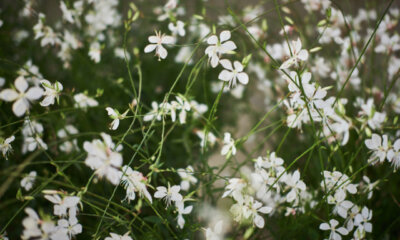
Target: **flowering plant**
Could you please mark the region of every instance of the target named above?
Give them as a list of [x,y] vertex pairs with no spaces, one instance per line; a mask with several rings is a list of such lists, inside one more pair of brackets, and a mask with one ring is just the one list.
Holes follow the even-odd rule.
[[42,239],[51,240],[94,239],[117,240],[148,239],[393,239],[399,236],[400,191],[396,183],[400,178],[397,171],[400,166],[400,83],[399,2],[373,0],[346,3],[328,0],[218,1],[141,0],[133,1],[101,0],[59,0],[55,1],[23,0],[17,4],[7,0],[0,7],[0,197],[0,239]]

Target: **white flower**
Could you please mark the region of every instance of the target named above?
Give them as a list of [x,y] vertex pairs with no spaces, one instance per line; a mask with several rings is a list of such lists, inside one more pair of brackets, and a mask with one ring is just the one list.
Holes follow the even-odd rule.
[[386,117],[386,113],[382,113],[375,111],[372,117],[373,118],[368,119],[368,124],[371,128],[372,129],[379,129],[381,128],[384,121]]
[[101,58],[101,47],[99,42],[95,42],[91,43],[88,55],[95,63],[99,63]]
[[223,221],[221,220],[219,220],[214,226],[213,228],[209,228],[205,229],[206,233],[206,240],[223,240],[223,231],[222,233],[223,227]]
[[2,153],[3,156],[7,161],[8,159],[7,155],[13,151],[11,144],[15,139],[15,137],[13,136],[11,136],[9,137],[3,140],[5,141],[0,144],[0,150]]
[[304,182],[300,180],[300,173],[297,169],[293,174],[287,174],[284,180],[284,181],[289,188],[291,189],[289,193],[287,194],[286,198],[287,202],[291,202],[296,199],[297,195],[301,192],[299,191],[304,191],[306,190],[306,186]]
[[133,239],[129,236],[129,232],[125,233],[122,237],[122,235],[119,235],[115,233],[110,233],[110,236],[112,237],[107,237],[103,240],[131,240]]
[[251,205],[251,207],[250,209],[252,213],[253,219],[253,223],[259,228],[263,228],[265,223],[264,219],[259,213],[267,214],[273,211],[271,207],[263,206],[262,203],[259,202],[255,200],[254,201]]
[[176,96],[176,100],[178,101],[171,101],[171,103],[165,106],[169,107],[168,108],[170,112],[172,121],[175,122],[176,118],[176,110],[181,110],[181,112],[179,114],[179,119],[181,124],[187,123],[186,122],[186,112],[189,112],[191,108],[190,103],[185,98],[180,96]]
[[373,195],[373,191],[376,186],[379,182],[379,180],[376,181],[371,183],[371,181],[367,176],[363,176],[363,181],[364,181],[366,185],[365,190],[368,193],[367,198],[370,199],[371,199]]
[[[70,137],[72,138],[71,141],[64,140],[59,146],[60,150],[66,153],[70,153],[70,152],[79,150],[78,144],[76,138]],[[60,138],[67,138],[71,136],[72,135],[78,134],[78,130],[72,125],[66,125],[64,128],[60,129],[57,133],[57,137]]]
[[51,190],[44,190],[45,193],[50,193],[51,195],[46,194],[44,197],[48,200],[54,204],[54,215],[59,216],[66,216],[68,211],[69,211],[70,215],[72,213],[76,213],[77,209],[77,206],[80,202],[80,198],[76,196],[64,196],[62,199],[55,191]]
[[205,145],[206,138],[207,138],[207,142],[212,146],[210,147],[214,146],[215,143],[217,139],[215,135],[211,132],[208,132],[207,137],[205,135],[205,130],[198,130],[194,132],[196,133],[196,134],[200,139],[201,140],[200,143],[201,148],[203,148]]
[[257,201],[252,197],[247,195],[245,195],[243,199],[243,201],[239,201],[233,205],[232,206],[230,210],[234,216],[234,220],[237,221],[242,221],[242,220],[251,218],[253,224],[259,228],[263,228],[265,223],[264,219],[263,218],[260,214],[260,213],[267,214],[272,212],[272,208],[270,207],[263,206],[263,204]]
[[49,44],[52,45],[59,44],[60,42],[60,40],[57,35],[53,30],[53,29],[49,27],[44,25],[45,19],[46,18],[44,14],[43,13],[39,13],[39,18],[38,22],[33,28],[35,35],[35,39],[37,39],[42,38],[41,42],[41,46],[43,47]]
[[171,22],[169,23],[168,28],[172,33],[172,35],[176,36],[177,35],[181,36],[181,37],[185,36],[186,32],[184,28],[184,23],[182,21],[178,20],[175,24]]
[[153,101],[151,104],[152,108],[152,110],[146,114],[143,118],[144,121],[152,121],[154,118],[159,121],[161,120],[161,114],[159,110],[159,104],[158,106],[157,102]]
[[232,51],[237,48],[236,47],[235,43],[232,41],[227,41],[231,38],[231,34],[230,31],[222,31],[219,38],[215,35],[210,36],[207,40],[207,44],[211,45],[206,48],[205,52],[208,56],[212,67],[215,68],[218,64],[221,54],[224,54]]
[[64,219],[62,219],[58,220],[57,225],[58,223],[58,228],[52,239],[61,239],[59,240],[63,239],[61,238],[67,236],[67,240],[71,239],[74,236],[78,234],[82,233],[82,225],[78,223],[78,222],[77,218],[73,215],[71,216],[70,216],[68,220]]
[[369,139],[365,140],[365,144],[369,149],[373,151],[373,152],[369,160],[371,163],[375,163],[379,161],[381,163],[384,161],[387,155],[389,149],[388,146],[388,139],[387,135],[383,135],[382,138],[380,135],[376,134],[372,134],[372,135],[371,139]]
[[224,145],[221,150],[221,155],[226,155],[230,152],[233,156],[234,155],[236,154],[236,150],[235,143],[234,139],[232,138],[230,133],[226,132],[225,134],[224,132],[224,137],[223,141]]
[[73,105],[77,108],[81,108],[85,109],[88,107],[93,107],[98,106],[98,102],[94,99],[90,97],[83,93],[79,93],[75,95],[74,94],[75,105]]
[[[291,45],[290,46],[291,57],[281,64],[280,69],[286,69],[292,66],[293,65],[297,65],[298,62],[302,61],[306,61],[308,58],[308,51],[304,49],[302,49],[302,44],[300,38],[298,38],[297,41],[292,41]],[[286,47],[289,48],[289,46]]]
[[35,179],[37,175],[36,171],[31,171],[28,175],[23,178],[20,183],[23,188],[27,191],[28,191],[32,188],[35,181]]
[[168,186],[168,190],[166,187],[162,186],[157,187],[157,191],[154,193],[154,197],[157,198],[163,199],[164,198],[167,205],[168,206],[170,205],[172,201],[177,202],[179,202],[183,200],[183,198],[181,194],[179,192],[181,188],[177,185],[171,186],[173,187]]
[[111,123],[109,128],[112,130],[116,130],[118,128],[120,120],[124,119],[126,116],[129,110],[127,110],[122,114],[119,113],[118,110],[107,107],[106,110],[107,111],[109,116],[113,119],[114,119]]
[[27,217],[23,219],[22,224],[24,228],[21,238],[21,239],[25,240],[32,239],[48,239],[50,238],[48,237],[53,235],[57,229],[53,222],[52,221],[44,220],[40,219],[38,215],[34,210],[30,208],[26,208],[25,211],[28,216]]
[[390,148],[389,152],[388,150],[387,156],[388,160],[392,162],[392,164],[396,170],[397,169],[400,167],[400,139],[397,139],[394,143],[391,150]]
[[15,87],[18,91],[16,91],[13,89],[5,89],[0,92],[0,98],[5,101],[10,102],[15,101],[12,107],[13,113],[18,117],[20,117],[26,113],[30,107],[30,102],[38,99],[42,97],[43,93],[43,89],[39,87],[32,87],[28,89],[28,83],[22,75],[16,79],[14,83]]
[[177,170],[178,175],[180,176],[182,180],[180,184],[182,190],[186,191],[189,190],[191,182],[192,184],[196,184],[198,179],[193,176],[194,170],[192,166],[188,166],[185,170],[181,168]]
[[261,157],[257,158],[257,160],[255,164],[256,166],[256,168],[261,168],[261,167],[274,172],[278,175],[284,171],[285,169],[283,166],[284,160],[281,158],[277,157],[275,152],[273,152],[267,157],[263,158]]
[[28,137],[24,139],[23,152],[24,153],[27,151],[31,152],[38,148],[39,147],[45,150],[49,149],[48,148],[47,144],[44,142],[40,136],[41,135],[36,134],[36,135]]
[[347,230],[350,232],[351,231],[354,229],[354,221],[355,217],[359,212],[360,210],[358,206],[356,205],[355,205],[350,209],[349,214],[349,216],[347,218],[345,222]]
[[146,187],[147,179],[147,178],[143,176],[143,174],[137,171],[133,170],[128,166],[123,166],[122,169],[123,175],[121,181],[121,182],[126,190],[126,197],[128,201],[136,199],[135,198],[135,192],[139,192],[139,196],[143,198],[144,195],[152,204],[152,198]]
[[243,201],[243,197],[242,190],[247,186],[246,182],[242,179],[238,178],[231,178],[233,179],[229,179],[229,184],[225,187],[226,191],[223,193],[222,198],[224,198],[227,196],[232,196],[236,201],[241,202]]
[[47,80],[41,80],[40,82],[44,88],[45,90],[46,91],[42,94],[45,96],[43,100],[40,103],[41,106],[48,106],[54,104],[54,101],[56,97],[58,102],[58,100],[60,93],[63,89],[63,85],[59,82],[57,81],[53,84],[52,84]]
[[185,215],[190,214],[193,208],[193,206],[187,206],[185,209],[183,200],[178,202],[176,202],[177,212],[178,210],[178,215],[177,219],[178,225],[181,229],[183,229],[185,222],[183,215]]
[[346,196],[346,194],[344,190],[340,189],[335,192],[334,196],[329,195],[327,200],[329,204],[335,204],[335,206],[333,212],[333,213],[337,214],[343,218],[347,218],[347,216],[349,209],[351,209],[354,205],[351,201],[347,200],[345,200]]
[[400,50],[400,38],[398,34],[395,34],[391,37],[389,37],[389,35],[385,33],[380,36],[380,42],[375,48],[375,52],[380,53],[391,53]]
[[367,232],[372,232],[372,224],[369,222],[372,218],[372,210],[370,210],[366,207],[363,207],[361,213],[357,214],[354,221],[354,225],[360,227],[361,227]]
[[386,117],[386,113],[384,112],[377,112],[374,106],[374,100],[371,98],[365,102],[362,99],[358,100],[361,108],[361,111],[358,113],[362,116],[367,116],[368,118],[367,122],[369,127],[374,130],[376,129],[380,129]]
[[38,66],[34,65],[32,62],[32,60],[28,60],[24,65],[24,66],[20,68],[17,72],[18,75],[20,76],[24,76],[28,82],[29,82],[35,85],[36,86],[40,85],[40,80],[44,78],[43,77],[39,70]]
[[155,50],[155,54],[158,58],[160,62],[160,57],[161,59],[165,59],[166,58],[168,53],[166,49],[164,48],[162,44],[173,44],[174,40],[174,38],[173,37],[162,34],[161,33],[156,31],[156,35],[155,36],[151,36],[147,39],[150,43],[145,47],[144,52],[147,53],[151,52]]
[[[115,48],[114,51],[114,56],[123,60],[125,60],[125,50],[122,48]],[[128,61],[132,58],[131,57],[127,51],[126,53],[126,57]]]
[[63,14],[63,19],[70,23],[74,23],[73,15],[71,11],[69,10],[64,2],[65,1],[60,1],[60,8]]
[[329,222],[329,225],[328,223],[324,223],[320,224],[319,228],[322,230],[328,230],[332,231],[330,233],[329,240],[340,240],[342,239],[341,235],[346,235],[348,234],[348,230],[345,228],[344,227],[336,228],[339,223],[337,220],[333,219],[332,218]]
[[22,147],[22,152],[24,155],[27,151],[31,152],[35,150],[35,149],[39,147],[45,150],[47,150],[47,144],[43,141],[41,137],[44,129],[42,124],[39,123],[35,121],[30,121],[28,117],[26,120],[25,118],[24,124],[22,129],[22,133],[24,138],[24,141]]
[[103,141],[96,139],[91,142],[85,141],[83,146],[88,155],[85,160],[85,164],[95,171],[96,175],[100,178],[105,176],[112,184],[117,185],[120,181],[122,173],[119,169],[121,166],[123,161],[122,156],[118,151],[122,149],[122,145],[119,145],[117,149],[114,150],[115,145],[112,141],[111,137],[105,133],[101,133]]
[[245,85],[248,83],[249,79],[247,73],[243,72],[243,66],[239,61],[235,61],[234,64],[235,69],[233,69],[231,61],[226,59],[222,59],[224,60],[220,60],[221,65],[226,69],[222,70],[218,77],[220,80],[229,82],[228,86],[231,88],[236,87],[237,81],[237,80],[241,83]]

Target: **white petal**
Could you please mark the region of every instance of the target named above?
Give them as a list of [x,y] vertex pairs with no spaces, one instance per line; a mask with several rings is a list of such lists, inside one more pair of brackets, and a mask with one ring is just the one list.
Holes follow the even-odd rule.
[[42,88],[38,87],[34,87],[30,88],[26,94],[26,97],[30,100],[36,100],[42,97],[43,96],[43,92],[44,92]]
[[54,100],[55,100],[54,96],[46,96],[40,103],[40,105],[44,107],[54,104]]
[[211,65],[213,68],[217,67],[219,61],[219,57],[216,55],[212,55],[211,60]]
[[163,37],[161,42],[164,44],[171,44],[175,42],[175,39],[171,36],[165,36]]
[[254,218],[254,222],[257,227],[259,228],[263,228],[265,223],[263,218],[259,215],[256,215]]
[[294,60],[293,58],[289,58],[289,59],[282,63],[282,66],[281,64],[280,69],[286,69],[293,65],[294,61]]
[[218,39],[217,36],[213,35],[211,36],[207,39],[207,43],[211,45],[212,44],[217,44],[218,43]]
[[166,196],[166,193],[164,192],[158,191],[154,193],[154,197],[157,198],[162,198]]
[[355,184],[349,184],[346,188],[349,193],[353,194],[357,193],[357,189]]
[[159,54],[160,58],[164,59],[166,58],[168,53],[167,52],[167,51],[164,47],[160,45],[157,50],[158,54]]
[[63,90],[63,85],[59,82],[57,81],[55,84],[55,86],[56,90],[61,91]]
[[16,88],[19,92],[24,93],[28,87],[28,83],[27,82],[23,76],[21,76],[17,78],[14,83]]
[[238,72],[242,72],[243,70],[243,66],[239,61],[235,61],[234,64],[235,70]]
[[294,42],[292,43],[294,43],[293,46],[294,50],[293,48],[292,51],[299,52],[301,50],[302,46],[302,44],[300,38],[299,38]]
[[120,120],[119,122],[119,119],[116,119],[112,121],[111,124],[111,130],[116,130],[118,128]]
[[343,235],[347,235],[348,234],[348,230],[343,227],[341,227],[337,229],[338,232]]
[[303,61],[307,60],[308,58],[308,51],[303,49],[304,50],[301,50],[298,54],[298,58]]
[[230,31],[225,30],[227,31],[222,31],[220,34],[220,42],[223,42],[231,38],[231,34]]
[[179,187],[181,186],[175,185],[171,187],[171,191],[173,192],[177,192],[176,193],[180,191],[181,188]]
[[232,80],[232,79],[234,75],[233,73],[227,70],[223,70],[219,75],[218,77],[219,79],[224,81],[228,81]]
[[117,117],[118,116],[115,111],[115,110],[109,107],[107,107],[106,110],[108,114],[109,115],[115,117]]
[[232,51],[237,48],[236,47],[236,46],[234,42],[233,41],[229,41],[224,43],[221,45],[222,50],[221,53],[225,53],[231,51]]
[[262,213],[267,214],[271,212],[272,212],[272,208],[270,207],[263,207],[257,210]]
[[152,43],[157,43],[159,41],[159,37],[155,36],[149,36],[148,39],[149,42]]
[[153,51],[157,46],[156,44],[150,44],[146,46],[144,50],[145,53],[148,53]]
[[249,82],[249,78],[247,74],[247,73],[242,72],[237,74],[237,79],[238,77],[239,82],[245,85]]
[[339,223],[337,220],[333,219],[332,218],[329,222],[332,227],[336,227]]
[[7,102],[13,101],[17,99],[19,94],[14,90],[12,89],[6,89],[0,92],[0,98],[4,100],[5,101],[9,101]]
[[364,224],[365,231],[368,232],[372,232],[372,224],[368,222]]
[[13,104],[12,109],[14,113],[17,117],[22,117],[20,116],[24,115],[27,110],[29,106],[29,104],[26,100],[22,98],[23,99],[19,99]]
[[224,68],[232,71],[233,70],[231,61],[227,59],[223,59],[219,61],[220,63]]
[[342,239],[341,235],[337,233],[332,231],[331,234],[331,238],[329,239],[337,240],[341,240]]
[[48,88],[52,86],[52,85],[48,80],[44,79],[39,81],[41,82],[39,83],[41,83],[43,87]]
[[322,230],[329,230],[330,228],[329,224],[325,223],[321,223],[323,224],[320,224],[319,228]]

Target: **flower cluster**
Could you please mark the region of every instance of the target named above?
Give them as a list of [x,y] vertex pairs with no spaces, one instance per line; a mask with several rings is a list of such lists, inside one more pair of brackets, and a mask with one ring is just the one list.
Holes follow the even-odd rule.
[[328,0],[274,1],[270,4],[247,2],[194,0],[138,1],[98,0],[58,0],[46,6],[34,0],[23,0],[20,5],[0,9],[0,40],[1,48],[0,67],[0,208],[2,212],[0,239],[35,239],[58,240],[89,239],[121,240],[144,239],[204,239],[211,240],[234,239],[365,239],[394,238],[399,237],[397,171],[400,166],[399,93],[400,59],[399,10],[394,1],[366,1],[361,4],[334,2]]

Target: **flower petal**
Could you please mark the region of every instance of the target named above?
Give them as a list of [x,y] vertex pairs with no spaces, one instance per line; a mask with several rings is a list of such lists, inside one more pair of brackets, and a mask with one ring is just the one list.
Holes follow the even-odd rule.
[[212,44],[217,44],[218,43],[218,39],[217,36],[213,35],[211,36],[207,39],[207,43],[211,45]]
[[243,70],[243,66],[239,61],[235,61],[234,64],[235,70],[239,72],[242,72]]
[[238,77],[239,82],[245,85],[249,82],[249,78],[247,74],[247,73],[242,72],[237,74],[237,79]]
[[225,30],[227,31],[222,31],[220,34],[220,42],[223,42],[231,38],[231,34],[230,31]]
[[34,87],[30,88],[26,94],[26,97],[30,100],[36,100],[42,97],[43,96],[43,92],[44,92],[42,88],[38,87]]
[[6,89],[0,92],[0,97],[2,100],[10,102],[15,100],[17,99],[19,94],[14,90],[12,89]]
[[160,45],[157,50],[158,54],[160,57],[160,58],[164,59],[166,58],[168,53],[166,49],[162,46]]
[[12,109],[14,113],[17,117],[22,117],[20,116],[24,115],[28,108],[29,107],[29,103],[23,98],[22,98],[20,99],[19,99],[13,104]]
[[17,78],[14,83],[16,88],[20,93],[24,93],[27,89],[28,88],[28,84],[24,77],[22,76],[21,76]]
[[148,53],[153,51],[157,46],[156,44],[150,44],[146,46],[144,50],[145,53]]
[[232,71],[233,70],[231,61],[227,59],[223,59],[219,61],[220,63],[224,68]]
[[162,37],[161,43],[166,44],[173,44],[175,41],[174,37],[170,36],[166,36]]
[[228,81],[232,80],[232,79],[234,75],[233,73],[227,70],[224,70],[219,74],[218,79],[225,81]]
[[221,53],[225,53],[230,51],[234,51],[232,50],[236,49],[236,46],[234,42],[233,41],[230,41],[226,42],[221,45],[221,49],[220,51]]

